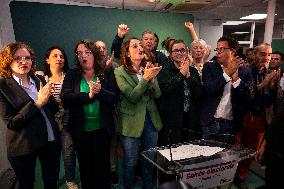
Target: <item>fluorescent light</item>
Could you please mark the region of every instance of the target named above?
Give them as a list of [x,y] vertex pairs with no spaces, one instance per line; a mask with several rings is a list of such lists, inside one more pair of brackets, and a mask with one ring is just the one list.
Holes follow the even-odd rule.
[[239,25],[247,22],[245,21],[227,21],[222,24],[224,25]]
[[249,32],[234,32],[231,34],[247,34],[251,32]]
[[[239,19],[252,20],[258,20],[263,19],[267,17],[267,14],[253,14],[248,16],[242,17]],[[276,13],[275,15],[277,15]]]
[[251,42],[249,41],[238,41],[240,45],[241,44],[249,44],[250,46]]

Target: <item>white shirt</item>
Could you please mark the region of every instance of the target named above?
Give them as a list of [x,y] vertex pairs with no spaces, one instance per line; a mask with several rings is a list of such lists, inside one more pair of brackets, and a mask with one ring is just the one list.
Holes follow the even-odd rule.
[[138,73],[136,73],[136,75],[139,81],[142,80],[143,76],[142,70],[143,72],[143,67],[140,67],[140,69]]
[[238,87],[241,81],[240,77],[237,81],[236,81],[232,83],[232,80],[225,72],[223,67],[223,76],[225,79],[227,83],[224,87],[223,94],[223,95],[215,113],[214,117],[228,120],[233,120],[233,116],[231,98],[231,87],[233,86],[234,88]]

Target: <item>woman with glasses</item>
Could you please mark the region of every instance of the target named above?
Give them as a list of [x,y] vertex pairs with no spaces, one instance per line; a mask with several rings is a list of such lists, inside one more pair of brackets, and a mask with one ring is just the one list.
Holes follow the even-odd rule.
[[44,72],[38,71],[37,74],[43,75],[46,81],[52,83],[52,90],[51,92],[54,97],[59,105],[59,111],[55,115],[55,119],[59,126],[62,151],[64,164],[66,184],[69,189],[78,189],[78,185],[75,182],[75,177],[76,157],[74,148],[72,138],[67,128],[68,114],[68,110],[64,110],[63,105],[60,98],[61,90],[65,74],[69,68],[68,63],[67,57],[63,49],[57,46],[51,46],[46,52],[44,59]]
[[[134,188],[133,180],[135,167],[137,162],[139,143],[141,152],[157,146],[158,132],[161,129],[162,125],[154,99],[158,98],[161,93],[155,76],[161,71],[161,67],[156,67],[150,63],[146,63],[144,51],[140,41],[135,38],[131,38],[123,43],[121,54],[120,64],[121,66],[115,69],[115,75],[120,92],[119,117],[119,124],[121,135],[121,141],[123,148],[123,180],[124,189],[130,189]],[[153,185],[152,178],[153,180],[153,167],[150,162],[143,158],[141,163],[142,165],[142,170],[143,188],[151,189]]]
[[111,124],[112,118],[112,108],[117,100],[117,96],[115,90],[116,85],[114,76],[112,71],[104,68],[100,54],[99,49],[93,41],[83,40],[76,44],[75,51],[76,68],[68,71],[65,76],[62,88],[61,99],[64,107],[69,109],[68,129],[71,134],[77,154],[79,164],[81,183],[82,189],[86,189],[101,188],[105,189],[110,188],[110,178],[109,143],[107,131],[107,126]]
[[45,83],[44,79],[34,74],[36,64],[34,51],[25,43],[17,42],[9,44],[2,49],[0,53],[0,83],[0,118],[4,123],[8,129],[6,135],[8,159],[16,174],[19,185],[19,189],[30,189],[34,188],[35,173],[36,159],[39,158],[41,165],[43,181],[45,189],[57,189],[59,162],[59,158],[60,148],[58,144],[58,127],[53,115],[58,111],[58,105],[53,97],[51,93],[52,89],[52,83]]
[[[201,83],[200,78],[196,69],[191,67],[192,59],[190,59],[187,47],[183,40],[175,40],[170,46],[169,62],[162,70],[158,76],[158,80],[162,94],[158,102],[159,106],[160,113],[164,126],[159,133],[159,145],[167,145],[170,143],[174,144],[181,142],[181,137],[182,129],[194,129],[197,125],[198,117],[198,113],[197,108],[200,100],[201,90]],[[184,140],[188,140],[191,136],[185,136]]]

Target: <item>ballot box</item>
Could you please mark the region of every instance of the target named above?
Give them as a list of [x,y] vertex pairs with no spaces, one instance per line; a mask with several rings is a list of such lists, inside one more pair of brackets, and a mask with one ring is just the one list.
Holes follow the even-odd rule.
[[158,168],[161,172],[168,174],[174,174],[178,175],[178,178],[193,188],[203,189],[212,188],[228,184],[232,182],[237,168],[238,162],[247,158],[254,156],[256,152],[255,150],[244,148],[238,145],[232,145],[210,140],[199,140],[186,143],[175,144],[170,146],[156,147],[142,152],[142,156],[145,158]]

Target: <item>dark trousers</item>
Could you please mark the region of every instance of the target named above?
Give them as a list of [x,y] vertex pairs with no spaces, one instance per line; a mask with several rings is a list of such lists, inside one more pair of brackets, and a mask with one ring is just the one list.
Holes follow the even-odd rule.
[[36,160],[38,156],[41,165],[43,184],[44,182],[44,189],[58,189],[58,182],[60,163],[60,147],[59,143],[53,142],[49,142],[49,143],[30,154],[21,156],[13,157],[7,157],[10,163],[15,172],[19,185],[19,189],[30,189],[34,188]]
[[110,188],[110,159],[109,141],[106,129],[101,129],[97,130],[88,132],[84,132],[83,136],[81,140],[74,140],[75,148],[77,155],[79,166],[81,183],[82,189],[106,189]]
[[284,167],[284,155],[273,152],[271,152],[268,148],[267,151],[265,153],[265,163],[266,167],[265,171],[265,175],[266,189],[272,189],[279,188],[282,184],[283,186],[283,175],[280,173],[283,171]]
[[67,130],[67,128],[62,127],[64,128],[61,131],[61,143],[63,159],[65,172],[65,177],[66,181],[71,181],[75,180],[75,176],[76,160],[76,156],[73,141],[71,135]]

